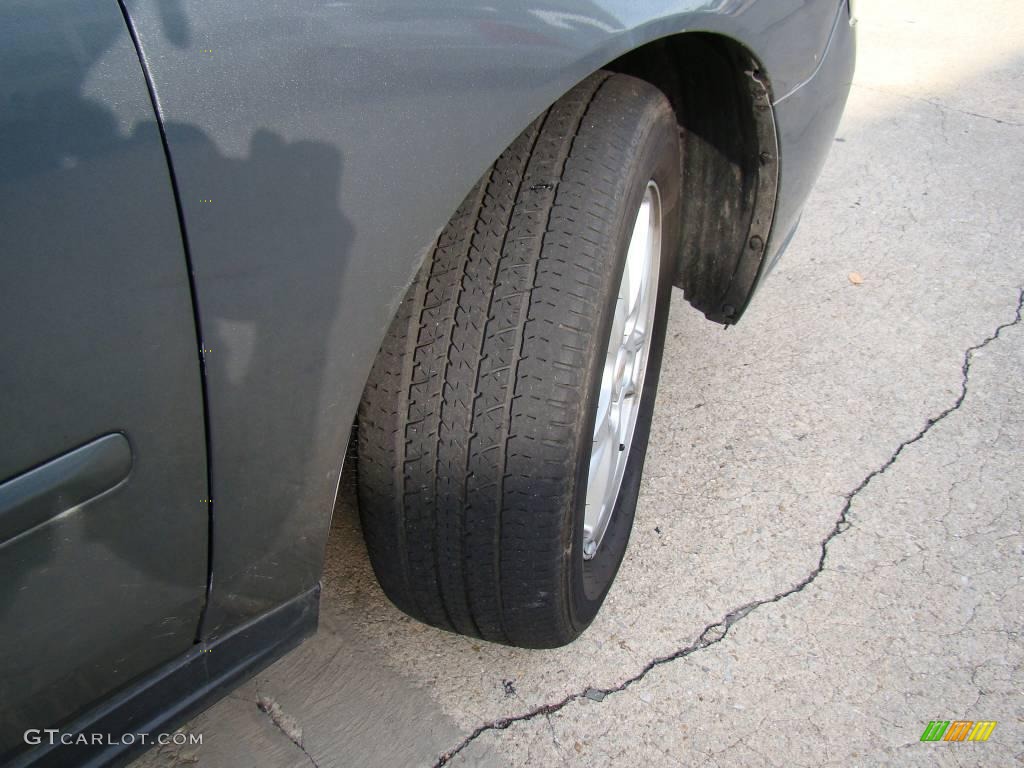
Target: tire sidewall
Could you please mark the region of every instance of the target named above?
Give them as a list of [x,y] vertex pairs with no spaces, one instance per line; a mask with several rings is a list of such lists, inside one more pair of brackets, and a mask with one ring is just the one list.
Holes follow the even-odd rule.
[[[626,175],[624,202],[619,211],[613,254],[614,263],[605,292],[606,299],[596,331],[598,342],[591,364],[578,456],[573,503],[568,593],[570,598],[571,623],[579,633],[594,619],[621,565],[632,529],[648,442],[665,341],[679,226],[679,202],[681,190],[681,164],[677,128],[670,109],[663,104],[659,114],[650,124],[650,130],[639,141],[640,150]],[[653,179],[658,186],[662,209],[662,229],[659,277],[651,343],[638,414],[626,467],[610,523],[596,556],[590,560],[583,559],[583,537],[587,487],[592,439],[604,362],[607,352],[617,295],[635,219],[648,182]]]

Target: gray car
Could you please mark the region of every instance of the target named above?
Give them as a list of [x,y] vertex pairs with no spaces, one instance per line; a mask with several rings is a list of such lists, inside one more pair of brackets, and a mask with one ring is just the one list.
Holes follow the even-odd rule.
[[331,511],[346,454],[357,466],[360,512],[369,556],[383,590],[400,609],[431,625],[500,643],[540,648],[569,644],[593,621],[626,552],[646,450],[673,286],[714,324],[734,325],[789,241],[834,135],[853,75],[854,43],[849,0],[407,0],[275,2],[271,0],[7,0],[0,13],[0,763],[46,765],[121,763],[313,633]]

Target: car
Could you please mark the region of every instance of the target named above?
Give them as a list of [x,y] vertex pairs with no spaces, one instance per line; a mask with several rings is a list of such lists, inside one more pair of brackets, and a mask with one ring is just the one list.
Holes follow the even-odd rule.
[[361,521],[372,566],[387,597],[411,616],[446,630],[520,647],[549,648],[572,642],[594,619],[624,557],[636,507],[663,354],[667,319],[672,289],[717,325],[734,325],[787,245],[833,140],[852,79],[856,42],[848,0],[545,0],[499,3],[453,0],[281,4],[235,0],[103,0],[93,3],[11,0],[0,9],[0,426],[0,761],[17,765],[122,764],[315,631],[325,544],[345,454],[356,461]]

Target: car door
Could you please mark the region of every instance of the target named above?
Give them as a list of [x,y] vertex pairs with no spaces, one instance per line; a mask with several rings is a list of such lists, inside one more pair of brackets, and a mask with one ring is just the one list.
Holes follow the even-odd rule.
[[62,0],[11,0],[0,7],[0,762],[24,748],[24,730],[59,726],[142,674],[186,651],[194,641],[207,583],[208,500],[200,357],[186,261],[168,167],[142,67],[116,0],[75,3]]

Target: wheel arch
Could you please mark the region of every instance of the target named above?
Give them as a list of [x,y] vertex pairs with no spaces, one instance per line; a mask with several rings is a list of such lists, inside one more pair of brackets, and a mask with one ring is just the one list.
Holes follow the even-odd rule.
[[654,40],[623,55],[603,67],[642,78],[662,90],[670,100],[677,117],[683,149],[683,187],[681,238],[674,283],[684,291],[684,297],[710,320],[725,324],[737,323],[750,299],[764,263],[775,209],[779,178],[778,146],[771,84],[758,58],[738,41],[718,33],[686,32]]
[[[778,97],[763,62],[746,44],[720,31],[693,30],[649,38],[661,25],[636,31],[641,43],[624,51],[620,37],[584,70],[550,95],[545,110],[587,77],[601,69],[628,74],[650,83],[666,94],[675,113],[682,143],[683,187],[681,238],[674,279],[687,301],[713,322],[729,325],[738,322],[749,303],[770,254],[770,237],[778,195],[780,172],[779,144],[773,104]],[[409,280],[431,251],[427,248],[417,254]],[[785,90],[793,73],[782,79]]]

